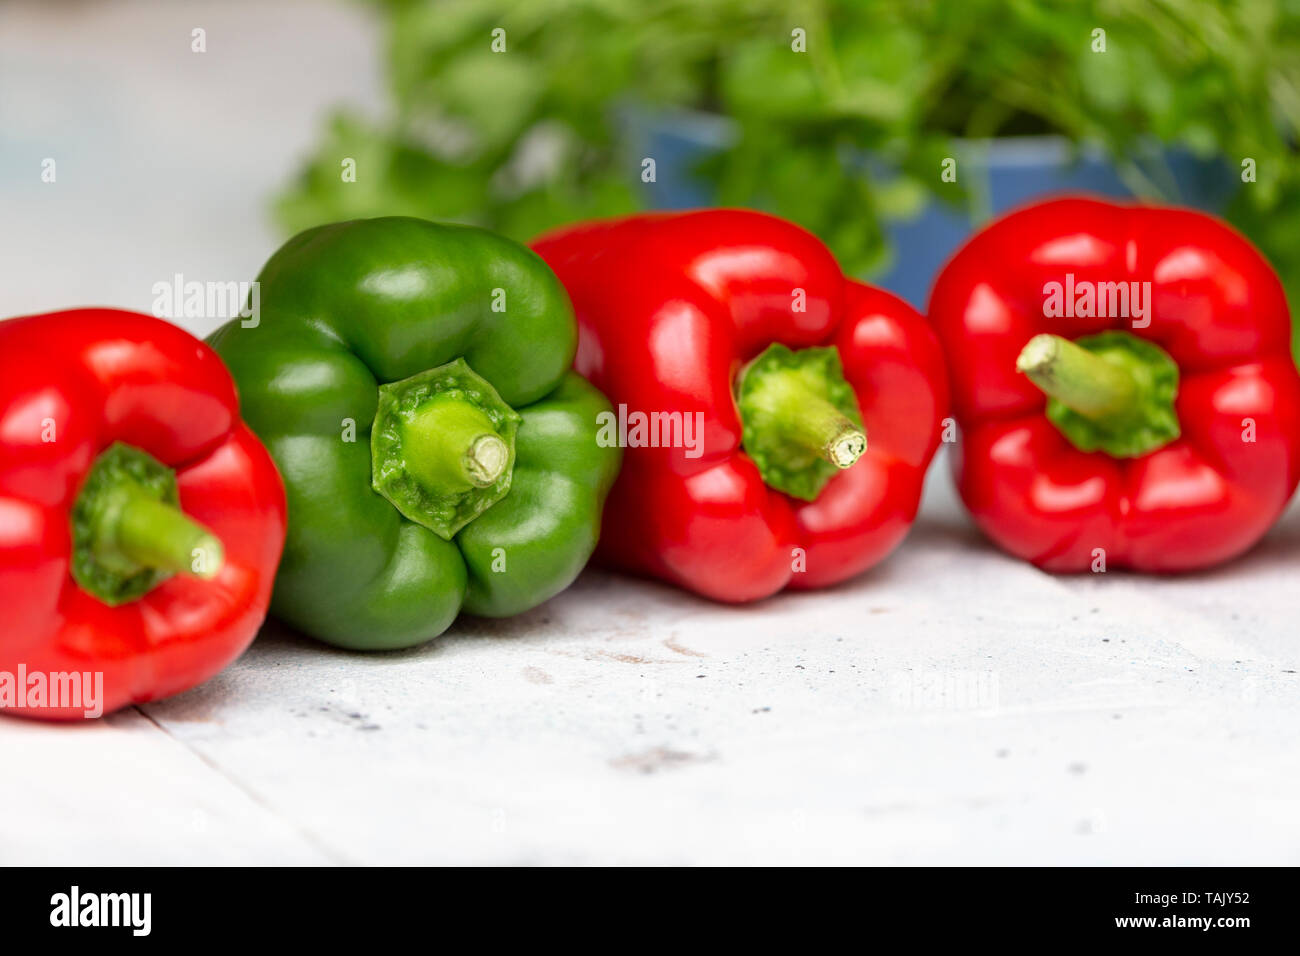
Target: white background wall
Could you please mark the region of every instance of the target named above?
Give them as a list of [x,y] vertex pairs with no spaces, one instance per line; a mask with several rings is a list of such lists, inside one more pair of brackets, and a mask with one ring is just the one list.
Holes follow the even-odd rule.
[[[318,137],[330,106],[344,102],[383,109],[379,31],[361,4],[293,0],[209,2],[142,0],[0,3],[0,316],[87,305],[110,305],[150,312],[153,284],[177,274],[205,281],[251,280],[282,239],[269,219],[269,200],[294,173]],[[207,53],[191,53],[191,30],[206,29]],[[41,182],[42,161],[56,159],[57,182]],[[220,323],[213,319],[194,322],[192,331],[203,335]]]

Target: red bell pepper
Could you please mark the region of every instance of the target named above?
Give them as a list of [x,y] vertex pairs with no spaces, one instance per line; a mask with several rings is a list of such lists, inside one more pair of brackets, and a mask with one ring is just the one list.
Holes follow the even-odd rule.
[[1291,356],[1289,314],[1282,287],[1266,261],[1245,239],[1212,217],[1184,210],[1066,198],[1017,211],[981,231],[949,262],[932,291],[930,314],[948,355],[955,410],[962,432],[954,467],[959,493],[979,526],[1003,549],[1048,570],[1066,572],[1120,568],[1168,573],[1211,566],[1245,552],[1275,522],[1297,485],[1300,461],[1300,380]]
[[615,402],[627,433],[625,465],[605,508],[599,556],[615,566],[664,579],[719,601],[753,601],[786,588],[820,588],[846,579],[877,563],[901,541],[915,517],[925,470],[936,448],[948,394],[940,349],[927,323],[901,299],[844,277],[830,252],[812,235],[781,219],[750,211],[715,210],[675,214],[655,214],[576,226],[542,237],[533,246],[557,273],[573,300],[580,327],[575,368]]
[[[264,618],[285,534],[285,501],[281,482],[268,453],[241,421],[231,378],[212,349],[168,322],[123,310],[85,309],[0,321],[0,608],[0,707],[29,716],[66,719],[168,696],[194,686],[220,671],[248,646]],[[103,679],[100,700],[92,684]]]

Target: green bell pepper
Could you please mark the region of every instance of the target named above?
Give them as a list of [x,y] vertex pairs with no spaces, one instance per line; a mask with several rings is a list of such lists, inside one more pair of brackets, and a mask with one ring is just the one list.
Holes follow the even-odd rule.
[[484,230],[396,217],[328,224],[296,235],[271,257],[259,276],[259,309],[218,329],[209,339],[236,378],[245,419],[268,447],[285,481],[289,510],[288,536],[274,591],[272,613],[308,634],[343,647],[368,650],[406,648],[443,632],[462,611],[493,617],[517,615],[565,589],[578,575],[596,545],[604,499],[618,471],[620,450],[597,444],[598,416],[610,408],[604,396],[570,369],[576,346],[575,318],[563,288],[541,259],[528,249]]

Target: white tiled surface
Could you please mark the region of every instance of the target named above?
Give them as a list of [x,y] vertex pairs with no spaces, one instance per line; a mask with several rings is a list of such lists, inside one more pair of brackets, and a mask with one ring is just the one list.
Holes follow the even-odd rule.
[[[269,627],[249,653],[218,679],[179,698],[76,728],[0,720],[0,863],[479,862],[1300,863],[1300,665],[1294,607],[1300,564],[1300,508],[1249,557],[1208,575],[1155,581],[1119,575],[1056,579],[998,555],[968,527],[942,465],[933,472],[921,521],[898,555],[860,580],[827,594],[786,596],[749,609],[721,608],[657,585],[591,571],[562,597],[512,622],[465,621],[427,648],[385,657],[342,654]],[[0,4],[0,315],[90,303],[149,309],[152,283],[179,271],[195,277],[249,278],[277,243],[264,201],[312,141],[321,108],[340,99],[381,102],[371,32],[356,10],[315,4]],[[192,25],[209,30],[209,60],[195,64],[187,42]],[[39,183],[40,158],[59,157],[59,183]]]

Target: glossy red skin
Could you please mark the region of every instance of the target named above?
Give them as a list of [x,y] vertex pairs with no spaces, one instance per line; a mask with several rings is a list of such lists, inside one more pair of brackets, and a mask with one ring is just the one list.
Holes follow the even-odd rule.
[[[721,602],[750,602],[787,588],[820,588],[845,580],[878,563],[901,541],[915,517],[924,473],[937,445],[948,396],[941,351],[926,321],[902,301],[880,290],[845,279],[830,252],[814,236],[781,219],[742,209],[647,215],[580,225],[543,236],[533,244],[567,287],[580,323],[576,370],[628,411],[703,413],[704,454],[690,459],[683,448],[630,448],[606,508],[598,556],[617,567],[663,579]],[[868,451],[855,465],[834,477],[814,502],[804,502],[767,488],[750,458],[740,449],[741,427],[732,395],[734,379],[741,367],[775,341],[795,348],[834,345],[858,398],[868,436]],[[806,290],[806,311],[792,311],[792,291]],[[806,552],[806,571],[792,572],[793,549]]]
[[[1283,287],[1265,260],[1244,238],[1214,218],[1191,211],[1065,198],[1023,209],[990,225],[961,249],[936,280],[928,311],[948,355],[955,413],[963,433],[953,462],[957,488],[977,523],[1000,547],[1049,571],[1076,572],[1092,569],[1095,549],[1104,549],[1107,567],[1166,573],[1205,568],[1233,558],[1250,548],[1278,518],[1300,478],[1300,382],[1290,351],[1290,320]],[[1078,450],[1044,417],[1046,397],[1015,368],[1016,357],[1030,337],[1044,331],[1072,338],[1119,328],[1161,345],[1181,368],[1176,409],[1183,432],[1178,440],[1143,457],[1125,460]],[[1091,281],[1151,281],[1151,326],[1132,329],[1130,319],[1044,318],[1044,283],[1063,280],[1066,272]],[[1244,417],[1256,420],[1256,443],[1242,442]]]
[[[254,638],[266,612],[284,538],[286,509],[283,487],[268,453],[240,420],[233,382],[216,354],[206,345],[168,322],[136,313],[106,309],[83,309],[0,321],[0,603],[6,618],[0,637],[0,670],[16,675],[20,663],[30,672],[103,671],[104,712],[178,693],[207,680],[236,658]],[[114,441],[123,441],[147,452],[177,472],[181,509],[220,537],[225,549],[225,566],[212,581],[177,575],[136,601],[110,608],[82,590],[69,574],[70,509],[94,459]],[[6,710],[49,720],[82,718],[83,708]],[[56,421],[56,441],[42,442],[42,419]]]

